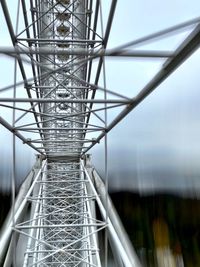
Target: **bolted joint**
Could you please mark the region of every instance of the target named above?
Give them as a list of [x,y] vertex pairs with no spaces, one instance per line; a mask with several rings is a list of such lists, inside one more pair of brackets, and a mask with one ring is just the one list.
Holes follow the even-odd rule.
[[32,85],[27,83],[26,83],[24,87],[25,89],[30,90],[32,87]]
[[27,144],[31,143],[31,138],[27,138],[27,139],[23,141],[23,144]]

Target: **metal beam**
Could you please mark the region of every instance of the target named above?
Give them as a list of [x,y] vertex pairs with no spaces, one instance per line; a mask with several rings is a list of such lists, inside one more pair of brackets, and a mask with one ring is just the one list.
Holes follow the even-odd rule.
[[[0,47],[0,54],[13,55],[11,56],[23,54],[27,55],[31,54],[31,55],[35,54],[40,55],[65,55],[86,56],[92,56],[93,58],[104,57],[132,57],[153,58],[164,58],[173,57],[174,53],[170,51],[156,51],[128,50],[106,50],[104,49],[96,50],[75,49],[58,49],[58,48],[53,50],[52,48],[34,48],[36,49],[30,48],[23,48],[23,50],[22,50],[18,47],[13,48],[5,47]],[[88,60],[90,59],[89,57]]]
[[115,228],[114,227],[112,222],[102,202],[98,194],[90,176],[87,170],[83,165],[83,163],[82,162],[82,167],[85,172],[87,179],[88,180],[91,187],[91,189],[96,198],[96,200],[102,216],[104,220],[106,220],[108,224],[108,231],[110,235],[111,236],[117,250],[117,252],[120,256],[123,262],[125,267],[141,267],[141,265],[136,255],[130,258],[130,256],[127,252],[125,248],[124,248],[119,235]]
[[[9,31],[12,43],[15,48],[16,45],[16,39],[12,23],[10,15],[8,10],[7,5],[5,0],[1,0],[1,3],[4,14],[8,29],[9,29]],[[27,78],[25,72],[22,62],[20,58],[18,58],[18,62],[21,72],[24,82],[25,85],[26,83]]]
[[32,43],[30,42],[35,43],[33,42],[42,43],[59,43],[63,44],[68,43],[83,43],[84,45],[87,44],[91,44],[100,43],[103,41],[99,40],[82,39],[55,39],[57,38],[53,39],[37,38],[17,38],[18,41],[26,41]]
[[[93,32],[92,39],[94,42],[96,37],[95,32],[96,32],[97,24],[99,13],[99,3],[100,5],[99,1],[101,0],[97,0],[96,2],[95,11],[94,19],[93,28]],[[91,60],[88,65],[88,71],[87,78],[87,82],[90,82],[92,67],[92,60]],[[86,94],[86,99],[88,96],[88,91]],[[102,44],[102,39],[101,42]]]
[[159,38],[163,38],[171,34],[175,34],[176,32],[186,28],[191,27],[191,26],[199,23],[200,21],[200,17],[195,17],[197,18],[192,19],[176,25],[162,30],[154,33],[129,42],[116,47],[112,49],[111,49],[114,53],[115,49],[117,51],[122,49],[126,49],[129,47],[133,47],[141,45],[143,45],[147,42],[152,42],[159,39]]
[[74,224],[76,223],[70,224],[52,224],[48,225],[50,224],[43,225],[37,224],[39,225],[35,224],[34,226],[30,225],[16,225],[15,228],[18,229],[24,229],[39,228],[37,229],[42,228],[68,228],[68,229],[72,227],[92,227],[96,226],[97,227],[101,226],[105,226],[105,223],[103,222],[101,223],[94,223],[84,224],[86,223],[82,224]]
[[0,118],[0,124],[6,128],[11,132],[17,137],[22,140],[23,143],[26,144],[38,152],[38,153],[43,154],[42,152],[33,145],[22,135],[16,130],[6,121],[1,117]]
[[[68,127],[70,128],[66,127],[40,127],[39,129],[43,131],[53,131],[51,130],[58,131],[73,131],[71,130],[78,131],[87,131],[85,130],[92,131],[101,131],[106,129],[102,127],[97,128],[97,127],[90,128],[92,127]],[[36,127],[20,127],[22,128],[17,127],[12,129],[14,130],[13,131],[17,130],[18,131],[29,131],[38,130],[38,128]]]
[[32,99],[24,98],[0,98],[0,102],[5,102],[24,103],[28,102],[32,103],[34,102],[37,103],[91,103],[102,104],[106,103],[111,104],[115,104],[119,103],[124,104],[128,104],[132,101],[124,99],[106,99],[108,100],[100,99],[57,99],[47,98],[43,99],[31,98]]
[[137,255],[132,245],[127,233],[124,228],[124,227],[116,210],[109,196],[106,197],[106,189],[104,184],[102,180],[94,168],[90,169],[88,169],[88,171],[94,180],[94,184],[96,189],[105,208],[107,207],[108,216],[110,219],[123,245],[123,246],[127,253],[129,258],[132,262],[133,266],[136,260],[137,261],[139,265],[139,260]]
[[[103,41],[103,48],[106,49],[109,37],[112,24],[116,8],[117,2],[117,0],[113,0],[111,4],[108,20],[106,28],[105,35]],[[95,85],[97,85],[99,80],[100,75],[102,66],[103,64],[103,60],[104,59],[100,58],[99,63],[97,69],[95,81]],[[95,98],[96,90],[93,90],[91,98],[93,99]],[[86,123],[88,123],[90,119],[91,113],[89,113],[87,118]],[[93,103],[90,104],[90,109],[92,109],[93,105]]]
[[[14,221],[17,222],[20,218],[27,204],[28,197],[31,194],[35,184],[39,178],[42,171],[46,164],[46,161],[44,161],[41,168],[35,175],[35,179],[34,180],[30,187],[24,186],[24,183],[23,185],[22,192],[19,193],[24,196],[23,197],[23,199],[22,199],[21,195],[19,200],[20,202],[19,206],[17,203],[17,209],[14,215]],[[4,256],[6,251],[5,251],[8,246],[9,241],[11,236],[12,230],[12,225],[13,221],[8,219],[4,227],[4,231],[0,239],[0,246],[1,250],[0,255],[0,263],[2,263]]]
[[[16,44],[17,42],[15,34],[12,23],[10,15],[8,10],[7,5],[5,0],[1,0],[1,3],[5,18],[9,31],[9,32],[13,46],[16,48]],[[31,94],[30,90],[27,85],[28,82],[27,79],[24,67],[22,61],[23,60],[19,57],[17,57],[18,62],[20,69],[23,80],[23,83],[26,89],[27,94],[30,99],[32,97]],[[38,122],[38,119],[36,115],[34,114],[35,121]],[[35,109],[33,105],[31,104],[33,110],[35,113]]]
[[[200,42],[200,23],[186,39],[178,48],[175,52],[175,57],[172,59],[166,61],[163,67],[157,74],[140,92],[136,97],[132,98],[131,103],[127,105],[121,113],[109,124],[107,128],[106,133],[104,132],[97,137],[97,142],[99,142],[105,135],[107,133],[112,129],[128,114],[138,105],[151,93],[171,74],[182,64],[184,63],[186,59],[190,56],[199,48]],[[84,152],[85,153],[89,150],[95,145],[91,144]]]

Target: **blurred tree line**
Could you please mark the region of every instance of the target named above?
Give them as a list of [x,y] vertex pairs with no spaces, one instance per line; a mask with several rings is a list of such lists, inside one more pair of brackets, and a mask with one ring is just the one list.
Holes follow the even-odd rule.
[[159,194],[142,196],[136,193],[125,192],[111,193],[112,199],[132,242],[144,266],[148,266],[191,267],[200,267],[200,200],[193,198],[185,198],[177,195],[169,194]]
[[7,192],[0,192],[0,229],[2,225],[9,210],[11,205],[11,194]]

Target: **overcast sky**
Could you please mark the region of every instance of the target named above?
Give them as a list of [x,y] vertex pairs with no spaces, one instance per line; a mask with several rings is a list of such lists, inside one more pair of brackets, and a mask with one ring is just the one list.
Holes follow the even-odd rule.
[[[200,144],[199,140],[200,132],[199,118],[200,110],[199,101],[200,97],[199,88],[200,81],[199,70],[200,51],[199,50],[161,85],[121,123],[109,134],[109,160],[110,186],[116,189],[160,189],[179,190],[189,188],[200,188],[200,169],[199,165],[200,151]],[[122,44],[127,42],[199,16],[200,1],[118,1],[117,8],[109,45],[114,48],[118,44]],[[107,71],[107,84],[109,89],[117,90],[122,93],[126,92],[129,97],[135,96],[162,66],[164,60],[114,60],[108,59],[106,67]],[[190,32],[191,28],[185,30],[136,48],[139,49],[174,50]],[[103,169],[102,162],[99,158],[100,151],[103,158],[103,146],[94,148],[93,157],[96,165]]]
[[[200,166],[199,162],[200,150],[199,138],[200,134],[199,118],[200,110],[199,100],[200,95],[199,91],[200,77],[199,72],[200,52],[198,51],[185,63],[153,93],[108,135],[109,151],[109,174],[111,187],[117,189],[153,189],[157,188],[176,189],[191,187],[200,187]],[[116,13],[110,37],[109,48],[116,46],[199,16],[200,5],[199,1],[178,0],[164,1],[119,0],[117,6]],[[135,96],[162,66],[164,60],[152,59],[133,60],[115,59],[108,58],[106,62],[106,68],[107,88],[131,97]],[[170,50],[175,49],[192,29],[188,27],[185,31],[141,46],[136,49]],[[6,160],[11,154],[11,139],[6,130],[1,129],[0,147],[1,167],[6,166]],[[0,82],[1,87],[12,82],[11,76],[13,64],[8,58],[0,56],[2,78]],[[91,151],[94,164],[103,174],[103,141]],[[27,159],[26,172],[32,163],[32,152],[19,142],[18,147],[18,161],[24,164],[24,154]],[[0,12],[0,22],[1,46],[10,45],[8,33],[2,14]],[[103,5],[104,21],[107,17],[110,1],[102,1]],[[111,121],[118,111],[113,111],[108,114]],[[11,8],[13,21],[16,8]],[[9,0],[7,5],[13,5],[13,1]],[[9,174],[8,167],[4,177]],[[5,115],[1,109],[1,114]],[[2,181],[1,186],[4,186]]]

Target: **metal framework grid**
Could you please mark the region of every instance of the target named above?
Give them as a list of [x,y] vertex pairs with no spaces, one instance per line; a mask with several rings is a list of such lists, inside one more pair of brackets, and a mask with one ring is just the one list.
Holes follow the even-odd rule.
[[[105,147],[108,132],[139,104],[188,58],[199,47],[200,37],[200,18],[194,19],[112,49],[108,50],[107,45],[117,2],[116,0],[111,1],[107,23],[104,32],[102,27],[103,21],[101,0],[30,0],[30,7],[25,0],[20,1],[24,20],[24,28],[18,33],[18,27],[14,30],[6,1],[2,0],[1,4],[12,42],[13,48],[0,47],[0,52],[14,58],[20,69],[23,81],[14,84],[14,93],[12,98],[0,97],[0,106],[9,109],[13,109],[13,121],[12,125],[4,118],[0,116],[0,123],[26,144],[38,152],[45,161],[29,189],[16,214],[14,213],[9,223],[10,228],[0,241],[6,251],[7,242],[11,236],[11,228],[15,229],[12,233],[21,234],[27,238],[27,245],[23,266],[101,266],[97,236],[98,231],[108,228],[109,234],[115,257],[119,259],[118,266],[141,266],[136,256],[125,241],[124,245],[127,249],[123,249],[123,239],[117,234],[118,226],[114,227],[108,211],[108,200],[104,199],[104,206],[91,179],[95,177],[89,165],[86,170],[81,158],[96,144],[105,136]],[[121,94],[106,89],[105,66],[105,60],[107,56],[136,57],[153,57],[166,58],[165,64],[150,82],[133,98],[129,98]],[[175,51],[151,51],[133,50],[134,46],[154,39],[187,27],[194,26],[190,34]],[[111,122],[107,122],[107,111],[118,106],[126,106]],[[30,220],[19,221],[19,215],[28,202],[31,203]],[[4,259],[4,266],[11,266],[13,246],[14,242],[11,238],[11,244]],[[102,213],[103,221],[96,220],[93,200],[96,200]],[[16,97],[16,88],[23,84],[29,97]],[[33,114],[35,121],[27,124],[22,121],[29,114]],[[91,84],[91,77],[94,71],[93,66],[94,59],[98,59],[95,71],[95,82]],[[25,66],[28,62],[32,68],[32,77],[28,78]],[[103,69],[104,87],[99,86],[100,73]],[[29,103],[31,108],[23,108],[17,103]],[[0,93],[12,89],[12,85],[0,89]],[[37,134],[35,139],[26,137],[26,133]],[[92,115],[98,123],[93,124],[89,121]],[[97,92],[101,92],[103,97],[97,98]],[[20,116],[16,117],[15,111],[21,111]],[[102,119],[102,111],[106,113]]]
[[[96,236],[98,231],[105,228],[106,223],[97,220],[92,213],[91,208],[94,195],[88,195],[88,183],[80,166],[80,158],[85,139],[86,130],[96,130],[95,126],[91,127],[85,120],[85,114],[91,109],[84,103],[83,99],[88,97],[91,86],[86,81],[88,73],[88,56],[65,53],[66,49],[70,51],[77,49],[89,51],[90,47],[95,47],[102,44],[102,38],[95,42],[96,36],[90,26],[92,1],[77,1],[61,0],[59,1],[31,1],[32,24],[28,24],[27,10],[25,0],[22,4],[26,29],[18,35],[16,48],[23,52],[25,47],[34,47],[40,51],[44,49],[49,49],[51,53],[28,54],[33,74],[33,80],[27,80],[21,57],[18,59],[27,92],[30,100],[33,93],[41,103],[31,103],[30,112],[34,112],[36,122],[14,128],[16,132],[23,131],[39,131],[40,138],[34,141],[22,139],[47,158],[47,162],[29,196],[26,197],[26,201],[31,203],[31,210],[30,219],[19,223],[15,222],[13,227],[15,232],[27,237],[27,247],[25,251],[24,266],[101,266]],[[8,13],[6,3],[2,2],[3,12]],[[25,31],[27,35],[25,39],[20,39],[21,34]],[[28,111],[24,112],[17,120],[18,121],[26,115]],[[6,14],[7,22],[11,26],[10,17]],[[6,259],[6,264],[10,264],[10,260]],[[40,149],[33,144],[40,144]],[[33,38],[29,33],[33,32]],[[96,20],[93,27],[96,27]],[[11,39],[13,34],[11,29]]]
[[33,209],[31,219],[15,226],[16,231],[26,235],[26,229],[29,230],[27,246],[25,253],[24,266],[100,266],[99,254],[96,237],[97,232],[105,227],[105,223],[97,220],[93,217],[89,203],[94,199],[94,195],[88,195],[86,185],[88,182],[84,177],[83,170],[81,170],[80,163],[70,161],[57,162],[49,162],[43,172],[42,178],[36,182],[36,189],[33,195],[26,199],[32,203]]
[[[44,148],[40,148],[47,156],[47,166],[42,179],[38,187],[37,194],[27,199],[33,203],[34,210],[31,215],[31,221],[24,224],[16,225],[14,229],[30,229],[27,249],[25,253],[24,266],[96,266],[100,264],[96,239],[96,234],[98,227],[105,228],[105,223],[98,222],[92,216],[88,203],[92,197],[87,194],[84,176],[80,168],[80,157],[83,144],[86,125],[83,112],[89,108],[79,101],[86,97],[89,89],[85,83],[87,72],[87,63],[85,56],[67,55],[64,50],[80,48],[87,51],[90,45],[87,38],[90,28],[87,21],[88,2],[82,1],[68,1],[37,1],[37,6],[34,10],[34,14],[37,18],[35,44],[38,49],[48,48],[52,51],[62,51],[53,55],[44,55],[40,53],[36,59],[40,64],[36,71],[37,75],[36,81],[27,85],[30,89],[34,84],[38,98],[46,101],[38,104],[38,109],[41,113],[39,124],[41,140]],[[38,129],[27,125],[19,130],[29,130],[34,131]],[[78,99],[78,103],[72,102]],[[30,46],[29,39],[26,40]]]

